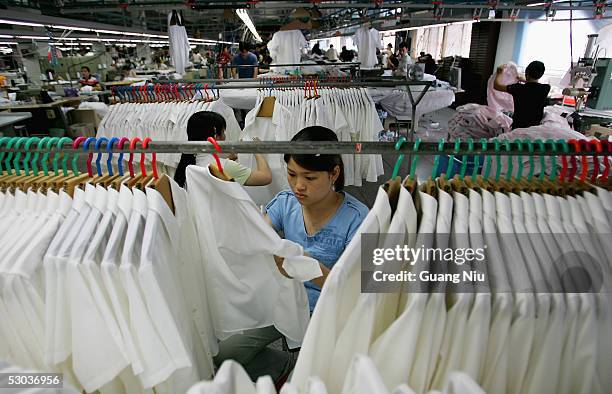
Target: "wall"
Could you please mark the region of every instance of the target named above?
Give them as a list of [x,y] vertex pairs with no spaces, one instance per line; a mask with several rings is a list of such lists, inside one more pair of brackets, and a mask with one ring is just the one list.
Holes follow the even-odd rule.
[[[554,84],[558,82],[561,78],[570,68],[570,21],[547,22],[542,15],[540,21],[515,23],[509,22],[502,23],[495,62],[495,66],[511,61],[516,62],[520,69],[524,69],[532,60],[539,60],[544,62],[547,70],[544,79]],[[604,31],[612,31],[612,21],[608,20],[592,20],[572,21],[573,62],[583,56],[587,40],[587,35],[600,32],[601,29],[605,27]],[[606,57],[612,57],[612,38],[603,38],[608,34],[602,34],[601,44],[603,49],[600,55]],[[576,11],[572,13],[574,18],[592,18],[592,12]],[[557,18],[569,18],[569,11],[563,12],[559,11],[556,15]],[[547,42],[554,42],[554,45],[547,45]]]

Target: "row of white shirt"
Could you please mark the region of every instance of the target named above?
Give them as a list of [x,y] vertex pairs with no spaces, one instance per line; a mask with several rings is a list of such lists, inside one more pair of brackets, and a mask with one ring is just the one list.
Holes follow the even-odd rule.
[[[277,392],[270,376],[260,376],[255,384],[251,380],[240,364],[232,360],[226,360],[221,366],[213,380],[201,382],[191,387],[187,394],[273,394]],[[388,390],[374,364],[368,356],[357,354],[353,358],[341,391],[342,394],[412,394],[416,393],[407,384],[401,384],[392,390]],[[452,372],[441,391],[431,391],[427,394],[486,394],[468,375],[458,372]],[[308,379],[305,389],[300,391],[293,383],[287,383],[280,389],[280,394],[326,394],[330,393],[324,382],[319,377],[313,376]]]
[[[218,341],[245,330],[273,325],[286,336],[291,347],[299,347],[310,319],[307,295],[302,282],[322,275],[315,259],[304,256],[301,245],[281,239],[265,221],[262,214],[239,184],[220,180],[211,175],[208,168],[189,166],[187,173],[189,194],[168,177],[175,209],[174,214],[158,191],[148,187],[145,192],[122,185],[119,190],[86,184],[85,190],[75,189],[74,200],[65,193],[22,191],[0,193],[0,248],[4,252],[0,267],[0,359],[25,368],[64,373],[68,381],[88,392],[119,393],[157,392],[184,393],[193,383],[213,375],[212,357],[218,352]],[[295,279],[287,279],[279,273],[272,255],[285,257],[284,269]],[[238,237],[236,230],[245,232]]]
[[[610,278],[612,195],[604,190],[566,198],[533,193],[509,194],[470,190],[468,195],[438,189],[438,199],[419,191],[416,205],[406,188],[401,187],[396,211],[393,215],[387,193],[381,188],[371,211],[328,277],[310,322],[291,382],[303,391],[310,377],[317,376],[325,383],[329,392],[340,393],[354,354],[369,355],[389,390],[405,382],[417,393],[441,389],[451,371],[462,371],[474,379],[488,393],[604,393],[611,383],[609,371],[612,366],[612,321],[607,293],[562,293],[545,287],[547,275],[563,255],[576,252],[590,255],[601,264],[601,277]],[[403,234],[403,242],[410,247],[418,246],[439,248],[460,247],[485,248],[485,264],[491,287],[490,291],[433,293],[410,291],[401,294],[361,293],[361,234],[378,234],[378,246],[395,247],[384,243],[386,233]],[[413,266],[434,270],[432,262],[422,261]]]
[[157,190],[149,189],[145,193],[122,186],[120,191],[87,184],[85,190],[77,189],[73,200],[63,191],[58,195],[49,190],[46,194],[18,191],[2,195],[1,214],[5,246],[11,258],[3,261],[0,275],[2,287],[0,307],[4,309],[2,323],[2,357],[17,365],[38,370],[64,372],[70,382],[90,392],[97,390],[108,393],[139,392],[183,392],[194,382],[213,373],[212,356],[216,346],[202,283],[203,271],[194,227],[187,209],[185,192],[175,184],[171,185],[177,213],[175,216]]
[[[289,141],[303,128],[311,126],[324,126],[335,132],[339,141],[374,141],[378,139],[378,134],[383,128],[372,100],[365,89],[353,88],[349,89],[320,89],[318,99],[305,99],[302,89],[262,91],[258,95],[256,107],[248,113],[245,119],[245,126],[241,133],[241,140],[249,141],[256,137],[263,141]],[[363,179],[374,183],[384,171],[381,155],[354,155],[346,154],[342,156],[345,174],[345,185],[361,186]],[[262,205],[268,202],[279,192],[288,188],[285,163],[281,154],[270,154],[266,156],[273,175],[272,185],[265,187],[247,187],[248,192],[256,203]],[[272,118],[257,117],[264,98],[270,94],[276,98]],[[252,154],[239,155],[239,161],[249,167],[256,168],[256,163]]]
[[[222,115],[226,122],[226,135],[227,141],[238,141],[240,134],[240,127],[235,117],[233,110],[220,99],[209,102],[205,101],[145,103],[121,103],[110,106],[109,111],[98,126],[97,137],[103,136],[109,138],[115,137],[119,138],[126,137],[131,138],[138,137],[142,139],[149,137],[156,141],[187,141],[187,123],[189,119],[195,112],[204,111],[216,112]],[[156,156],[159,163],[176,168],[180,160],[180,154],[174,153],[165,154],[161,153]],[[138,161],[140,155],[135,155],[135,160]]]

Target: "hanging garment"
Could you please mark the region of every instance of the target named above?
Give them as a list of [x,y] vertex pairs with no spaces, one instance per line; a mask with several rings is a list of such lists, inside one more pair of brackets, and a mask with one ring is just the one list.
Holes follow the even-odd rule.
[[[297,131],[290,129],[288,125],[291,117],[291,112],[279,103],[275,103],[272,118],[264,117],[258,117],[259,110],[263,102],[262,100],[254,109],[247,114],[245,121],[245,126],[241,134],[241,140],[246,141],[252,141],[254,137],[262,141],[289,141]],[[265,157],[272,173],[272,183],[264,187],[260,186],[246,187],[245,189],[253,201],[259,206],[264,205],[271,201],[278,192],[288,189],[286,165],[281,154],[267,154]],[[253,154],[239,154],[238,161],[245,166],[252,169],[257,169],[257,164]]]
[[306,385],[309,376],[317,376],[326,381],[331,365],[332,357],[338,336],[345,324],[351,311],[357,302],[355,296],[360,290],[360,272],[361,234],[385,232],[389,225],[391,210],[387,193],[380,187],[377,196],[372,208],[353,238],[327,278],[309,324],[290,383],[303,389]]
[[[443,282],[432,287],[426,306],[422,325],[419,331],[417,343],[416,358],[412,367],[409,380],[411,386],[418,393],[425,392],[430,386],[434,377],[438,360],[437,355],[442,345],[447,315],[445,299],[445,286]],[[443,249],[448,248],[450,237],[453,201],[452,197],[443,190],[438,188],[437,192],[438,196],[437,205],[435,197],[419,191],[419,204],[421,204],[421,225],[423,230],[419,229],[419,233],[424,241],[423,246],[432,246]],[[445,263],[434,258],[431,264],[435,267],[433,272],[440,273],[446,273]],[[433,235],[433,245],[430,239]]]
[[382,50],[383,48],[379,33],[376,29],[362,26],[355,33],[353,40],[358,49],[358,59],[361,64],[361,68],[374,68],[378,62],[376,54],[376,49]]
[[[412,290],[417,292],[407,295],[402,294],[402,298],[407,297],[405,305],[399,304],[400,314],[372,344],[369,354],[373,362],[381,373],[381,377],[388,389],[407,382],[412,365],[417,355],[416,351],[418,334],[421,324],[419,316],[423,316],[428,294],[420,289],[412,289],[408,287],[402,291]],[[435,225],[434,217],[437,208],[435,199],[425,196],[422,200],[423,206],[419,233],[424,235],[417,237],[417,213],[411,196],[407,189],[402,187],[399,194],[397,209],[394,214],[388,230],[390,234],[404,234],[403,241],[410,247],[417,245],[424,245],[427,240],[433,241],[433,233]],[[427,261],[419,261],[412,267],[420,268],[422,264],[427,264]],[[391,293],[384,296],[391,297]],[[401,364],[403,368],[396,368]],[[394,235],[391,239],[396,240]],[[416,272],[415,268],[412,272]]]
[[[206,262],[205,267],[207,292],[217,338],[221,340],[247,329],[266,327],[273,325],[294,344],[301,342],[309,320],[308,300],[302,282],[321,276],[319,265],[314,259],[303,256],[303,247],[290,241],[281,239],[265,221],[259,210],[241,186],[234,182],[223,181],[213,176],[208,169],[189,165],[186,172],[190,206],[195,216],[199,241],[202,246],[202,259]],[[284,257],[283,267],[294,280],[285,279],[279,272],[273,259],[273,255]],[[242,223],[237,229],[234,223]],[[232,220],[226,215],[235,215]]]
[[[267,45],[267,47],[274,64],[299,64],[301,59],[301,51],[306,47],[307,42],[304,36],[300,30],[276,31]],[[287,67],[275,67],[270,71],[283,74],[287,70],[293,70],[299,66],[289,66]]]
[[182,15],[174,10],[168,14],[168,25],[169,47],[169,53],[176,70],[177,74],[184,74],[186,65],[189,61],[189,55],[190,49],[188,36],[182,20]]

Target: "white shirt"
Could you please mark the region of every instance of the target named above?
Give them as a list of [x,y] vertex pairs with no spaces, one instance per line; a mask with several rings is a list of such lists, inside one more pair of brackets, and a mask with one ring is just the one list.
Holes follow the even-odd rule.
[[513,310],[513,299],[505,262],[497,232],[497,223],[496,202],[493,194],[483,189],[481,193],[483,206],[482,212],[484,237],[487,248],[485,252],[485,256],[487,263],[488,278],[492,293],[492,310],[491,323],[484,364],[480,380],[483,387],[488,393],[505,393],[508,376],[509,336]]
[[[425,309],[425,304],[428,298],[426,293],[410,293],[404,305],[399,305],[401,314],[394,319],[382,334],[375,340],[370,349],[370,357],[378,369],[387,388],[391,389],[402,383],[407,383],[409,377],[408,373],[416,356],[416,344],[423,314]],[[411,195],[406,188],[401,187],[396,211],[394,214],[388,230],[389,234],[398,234],[402,236],[401,243],[412,247],[418,242],[417,233],[417,215]],[[434,206],[427,206],[423,211],[428,215],[435,216],[436,206],[436,201],[427,199]],[[436,223],[432,220],[424,219],[420,223]],[[387,297],[394,296],[398,298],[398,294],[383,294]],[[415,264],[422,264],[427,263],[420,261]],[[405,366],[397,369],[398,365]]]
[[369,29],[362,25],[355,33],[353,40],[358,49],[358,58],[361,63],[361,68],[373,68],[378,62],[376,54],[376,49],[381,49],[383,48],[379,33],[376,29],[372,28]]
[[[301,282],[321,276],[320,268],[315,259],[303,256],[303,247],[288,240],[281,239],[265,221],[259,210],[241,186],[234,182],[223,181],[213,176],[207,167],[188,166],[186,173],[189,203],[193,212],[199,239],[202,246],[202,259],[205,263],[206,284],[217,338],[224,339],[243,330],[273,325],[291,341],[301,342],[309,320],[309,310],[305,290]],[[273,259],[273,255],[284,257],[283,267],[294,280],[289,280],[280,274]]]
[[349,369],[343,384],[341,394],[387,394],[388,391],[383,381],[374,364],[370,358],[361,354],[356,354],[353,358]]
[[309,324],[291,380],[291,383],[303,390],[306,386],[309,376],[318,376],[325,381],[327,380],[338,335],[346,324],[349,315],[355,305],[361,288],[360,284],[361,280],[360,265],[361,245],[360,234],[385,232],[389,225],[391,216],[391,209],[387,195],[383,188],[379,188],[377,197],[371,210],[337,262],[327,278]]
[[[308,44],[304,36],[300,30],[289,30],[287,31],[280,31],[276,32],[268,43],[267,47],[270,52],[270,56],[275,64],[299,64],[301,59],[301,50]],[[298,66],[294,66],[290,67],[278,67],[274,68],[274,72],[284,73],[284,70],[294,70]]]
[[[275,103],[272,118],[256,117],[263,102],[263,101],[247,114],[245,121],[245,126],[241,134],[242,141],[251,141],[253,137],[257,137],[262,141],[289,141],[292,137],[294,131],[290,129],[288,125],[291,117],[291,112],[279,103]],[[245,189],[249,195],[257,205],[265,205],[276,196],[277,193],[288,188],[286,166],[282,154],[266,154],[265,158],[269,166],[272,173],[272,184],[263,187],[259,186],[246,187]],[[240,154],[238,157],[239,162],[252,169],[257,169],[257,164],[253,154]]]
[[248,394],[259,394],[256,390],[254,385],[249,376],[240,364],[233,360],[225,360],[212,381],[206,381],[200,382],[192,386],[187,392],[187,394],[231,394],[235,393]]

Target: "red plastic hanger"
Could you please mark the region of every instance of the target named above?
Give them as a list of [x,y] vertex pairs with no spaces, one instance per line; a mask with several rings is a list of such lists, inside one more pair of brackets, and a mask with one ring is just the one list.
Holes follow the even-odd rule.
[[[581,159],[581,164],[582,168],[581,171],[580,178],[579,178],[581,182],[585,182],[588,172],[588,157],[586,156],[582,156]],[[588,152],[592,151],[591,150],[591,146],[588,140],[581,140],[580,139],[579,144],[583,146],[585,151]],[[596,160],[596,156],[592,156],[595,158]]]
[[140,138],[136,137],[131,140],[129,148],[130,148],[130,156],[128,162],[128,166],[130,174],[130,177],[134,178],[135,176],[133,166],[133,162],[134,154],[133,150],[135,149],[136,143],[141,142],[143,141]]
[[[154,178],[154,179],[158,179],[158,174],[156,166],[157,162],[156,157],[156,153],[152,151],[152,170]],[[145,158],[145,153],[141,153],[141,161],[140,165],[143,178],[145,175],[146,177],[146,172],[144,160]],[[142,146],[145,150],[148,146],[149,142],[153,141],[150,137],[146,137],[142,142]]]
[[[221,153],[222,149],[221,148],[217,142],[213,137],[208,137],[208,139],[207,140],[212,143],[215,148],[216,151],[220,153]],[[217,154],[215,153],[213,153],[213,157],[215,158],[219,171],[223,173],[223,168],[221,164],[220,160]]]
[[[609,159],[607,155],[605,156],[604,157],[604,170],[600,178],[601,182],[607,182],[610,169]],[[612,151],[612,142],[608,140],[607,140],[605,141],[604,141],[607,145],[608,152]]]

